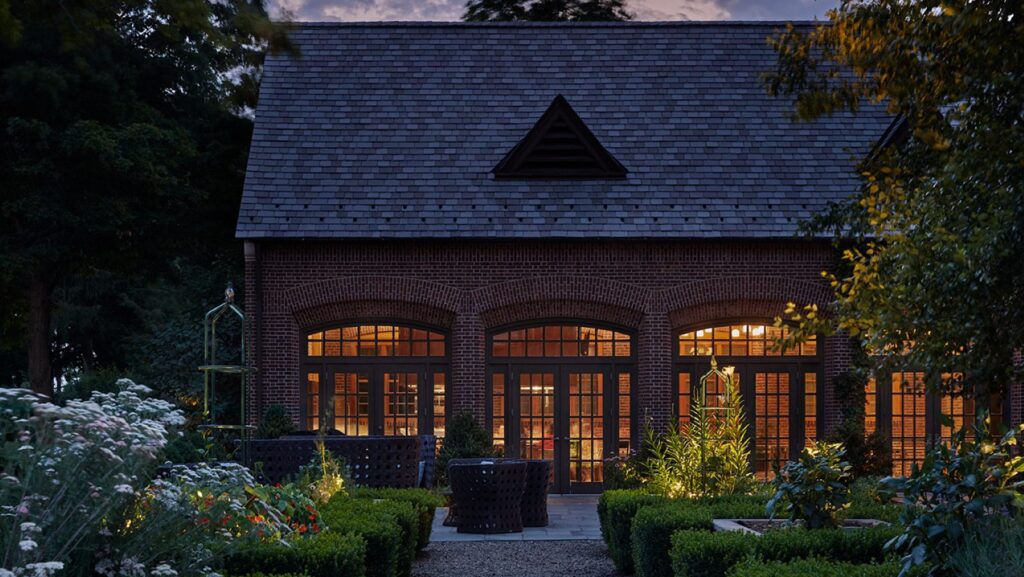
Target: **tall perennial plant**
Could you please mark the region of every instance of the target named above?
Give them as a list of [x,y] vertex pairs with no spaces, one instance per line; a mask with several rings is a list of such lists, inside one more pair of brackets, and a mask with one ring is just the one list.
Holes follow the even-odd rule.
[[[149,390],[128,380],[120,380],[117,393],[93,393],[87,400],[70,400],[62,406],[24,389],[0,389],[0,577],[92,576],[159,577],[210,574],[219,556],[254,540],[273,540],[319,528],[319,518],[311,502],[300,494],[275,495],[274,503],[263,497],[247,468],[232,464],[202,464],[174,467],[155,478],[163,448],[185,422],[184,414],[168,402],[148,397]],[[280,504],[291,504],[291,510],[283,511]]]

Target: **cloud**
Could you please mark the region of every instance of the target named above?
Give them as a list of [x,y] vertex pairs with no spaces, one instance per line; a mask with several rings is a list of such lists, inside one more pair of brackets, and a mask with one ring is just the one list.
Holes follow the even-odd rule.
[[[835,7],[839,0],[628,0],[628,7],[635,13],[638,20],[788,20],[823,19],[826,10]],[[277,16],[287,11],[296,21],[454,21],[460,18],[464,10],[464,0],[269,0],[272,11]]]

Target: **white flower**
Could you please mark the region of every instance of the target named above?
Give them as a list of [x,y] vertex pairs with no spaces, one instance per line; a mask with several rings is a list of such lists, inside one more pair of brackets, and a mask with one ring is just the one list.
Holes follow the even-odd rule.
[[31,522],[24,522],[19,525],[21,531],[25,533],[40,532],[41,528],[36,525],[35,523]]
[[131,485],[125,484],[120,484],[113,487],[114,491],[118,493],[125,494],[130,494],[134,493],[134,489]]
[[65,565],[61,562],[52,561],[50,562],[30,563],[24,567],[33,571],[33,577],[50,577],[63,569]]
[[23,551],[31,551],[37,549],[38,545],[34,540],[30,539],[24,539],[19,542],[19,548]]
[[158,577],[174,577],[178,575],[177,571],[176,571],[171,567],[167,564],[159,564],[151,571],[151,575]]

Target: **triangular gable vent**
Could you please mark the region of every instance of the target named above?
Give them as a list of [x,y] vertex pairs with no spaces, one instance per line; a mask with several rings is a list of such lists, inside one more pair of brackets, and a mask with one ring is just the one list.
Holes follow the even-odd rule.
[[627,171],[600,143],[564,98],[559,94],[528,134],[506,155],[493,171],[497,178],[558,178],[579,179],[624,178]]

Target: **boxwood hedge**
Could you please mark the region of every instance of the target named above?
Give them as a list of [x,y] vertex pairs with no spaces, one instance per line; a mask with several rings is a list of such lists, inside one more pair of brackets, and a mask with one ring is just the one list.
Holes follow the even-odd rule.
[[354,498],[371,499],[385,499],[408,503],[414,507],[418,514],[417,550],[423,550],[429,543],[436,508],[444,505],[443,499],[434,493],[425,489],[408,488],[404,489],[392,488],[358,488],[351,491],[350,495]]
[[225,573],[232,575],[243,575],[259,573],[281,575],[297,573],[313,577],[364,577],[366,573],[365,561],[367,548],[363,537],[352,533],[342,533],[329,530],[314,537],[308,537],[292,541],[287,544],[265,545],[250,548],[234,554],[226,559],[224,565]]

